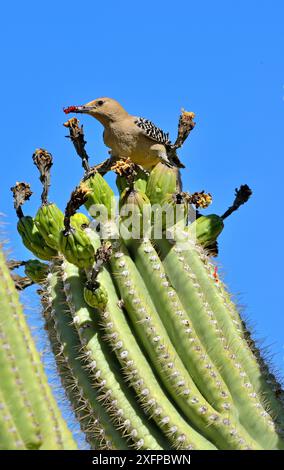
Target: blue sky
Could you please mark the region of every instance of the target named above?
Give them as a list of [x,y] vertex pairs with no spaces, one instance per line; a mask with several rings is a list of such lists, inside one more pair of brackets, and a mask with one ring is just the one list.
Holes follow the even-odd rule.
[[[63,209],[68,196],[81,175],[80,163],[65,135],[63,106],[83,103],[100,96],[108,96],[118,99],[131,113],[152,119],[174,138],[181,106],[196,113],[196,127],[180,153],[181,158],[188,168],[183,172],[184,186],[192,191],[205,189],[213,194],[215,202],[207,212],[223,213],[233,199],[234,188],[246,182],[255,192],[249,203],[228,219],[220,241],[219,261],[231,290],[245,309],[245,314],[254,326],[257,334],[269,347],[275,365],[284,373],[283,248],[283,153],[284,89],[283,21],[284,5],[282,1],[199,1],[121,1],[41,2],[12,0],[1,5],[1,130],[0,212],[5,213],[6,228],[15,256],[27,259],[29,255],[20,243],[9,189],[16,181],[23,180],[31,183],[35,195],[25,207],[25,212],[34,214],[39,203],[40,186],[36,169],[30,158],[35,148],[44,147],[54,155],[51,197]],[[82,116],[92,163],[102,161],[108,154],[101,137],[102,130],[97,121]]]

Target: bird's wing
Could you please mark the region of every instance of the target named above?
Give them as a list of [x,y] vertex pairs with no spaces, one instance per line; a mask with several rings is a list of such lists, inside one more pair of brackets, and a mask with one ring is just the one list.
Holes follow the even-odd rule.
[[140,128],[144,135],[148,137],[152,140],[158,143],[162,144],[166,146],[172,146],[171,142],[169,138],[169,133],[166,133],[159,128],[149,120],[141,117],[135,117],[134,119],[134,123]]

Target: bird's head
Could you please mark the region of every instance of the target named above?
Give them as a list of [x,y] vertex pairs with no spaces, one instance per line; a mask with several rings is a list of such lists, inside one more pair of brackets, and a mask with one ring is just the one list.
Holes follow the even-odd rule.
[[84,105],[80,106],[71,106],[63,110],[67,114],[74,112],[75,113],[79,113],[88,114],[94,117],[98,120],[104,125],[105,125],[109,122],[121,119],[127,115],[127,113],[121,105],[115,100],[107,97],[103,97],[89,102]]

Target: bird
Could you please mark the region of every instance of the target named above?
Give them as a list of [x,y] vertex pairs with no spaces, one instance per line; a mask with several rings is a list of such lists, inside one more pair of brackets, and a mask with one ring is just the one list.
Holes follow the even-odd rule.
[[114,99],[106,97],[102,97],[89,102],[81,106],[71,106],[63,110],[67,114],[72,112],[77,113],[87,114],[97,119],[104,126],[103,138],[105,145],[110,149],[109,154],[116,159],[129,159],[135,164],[140,166],[147,171],[150,171],[157,163],[162,162],[168,166],[178,168],[184,168],[176,153],[175,147],[171,142],[169,138],[169,134],[163,131],[149,120],[144,118],[131,115]]

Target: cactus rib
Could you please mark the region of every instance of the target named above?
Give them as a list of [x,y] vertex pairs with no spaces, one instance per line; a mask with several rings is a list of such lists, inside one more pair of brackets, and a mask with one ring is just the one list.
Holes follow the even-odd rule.
[[224,379],[238,408],[241,422],[255,439],[265,448],[277,448],[279,444],[279,439],[275,431],[273,422],[266,411],[262,407],[259,398],[238,361],[236,355],[231,349],[231,342],[228,343],[226,335],[227,331],[223,329],[223,324],[219,324],[215,317],[215,312],[203,298],[203,291],[200,292],[195,274],[190,265],[185,262],[185,256],[184,243],[180,247],[178,243],[172,245],[166,240],[156,240],[157,245],[161,253],[163,260],[163,264],[171,282],[186,309],[188,309],[193,324],[202,342],[207,345],[208,354],[216,365],[220,368],[220,372]]
[[[214,410],[200,393],[184,366],[176,352],[160,319],[149,297],[145,298],[146,287],[135,266],[122,243],[117,240],[113,242],[114,253],[110,261],[111,268],[116,284],[132,322],[134,329],[140,338],[163,383],[172,397],[189,420],[215,444],[225,448],[257,448],[257,444],[251,439],[243,429],[230,419],[223,417]],[[234,429],[233,433],[231,425]],[[238,426],[238,431],[235,430]]]
[[37,352],[23,314],[16,291],[4,258],[1,251],[0,256],[0,275],[1,279],[0,288],[1,306],[0,313],[1,371],[1,387],[2,395],[6,397],[6,403],[9,408],[26,448],[55,449],[74,449],[76,446],[52,395]]
[[[58,261],[57,261],[47,279],[47,287],[43,294],[44,313],[51,342],[53,348],[58,349],[59,354],[63,357],[63,365],[65,368],[64,380],[66,380],[66,367],[69,382],[68,387],[72,389],[71,398],[75,400],[71,402],[76,413],[83,417],[82,426],[86,433],[92,448],[101,449],[101,450],[114,448],[121,449],[125,448],[125,442],[115,430],[110,422],[109,416],[105,411],[98,399],[97,393],[93,388],[92,382],[84,363],[80,357],[80,353],[82,346],[76,330],[72,324],[72,317],[67,303],[62,281],[58,275]],[[62,368],[62,360],[56,361],[60,372]]]
[[131,242],[130,250],[134,261],[144,280],[152,299],[176,349],[192,377],[195,383],[208,402],[218,411],[230,410],[234,412],[233,402],[230,393],[219,372],[212,363],[206,353],[182,304],[168,280],[158,254],[151,243],[149,239],[145,239],[141,242]]
[[94,385],[99,391],[99,395],[110,415],[116,428],[129,440],[129,444],[138,449],[161,449],[161,447],[152,434],[150,424],[147,423],[144,416],[134,404],[129,390],[124,384],[111,353],[106,349],[97,329],[91,317],[90,310],[84,301],[82,285],[78,270],[74,265],[64,261],[62,266],[64,273],[62,277],[67,300],[72,314],[74,323],[79,335],[85,356],[88,360],[91,373],[94,380]]
[[[174,448],[181,449],[203,449],[212,450],[216,448],[213,445],[190,427],[168,399],[156,378],[154,377],[153,372],[144,355],[126,319],[112,280],[110,272],[104,267],[96,280],[108,291],[108,302],[104,310],[100,311],[101,320],[106,334],[106,338],[115,352],[123,370],[125,378],[134,389],[141,406],[148,415],[154,419],[162,431],[168,438]],[[92,241],[95,249],[100,246],[99,236],[88,228],[88,234]]]
[[13,417],[6,403],[5,398],[0,389],[0,450],[25,450],[25,444],[20,434]]

